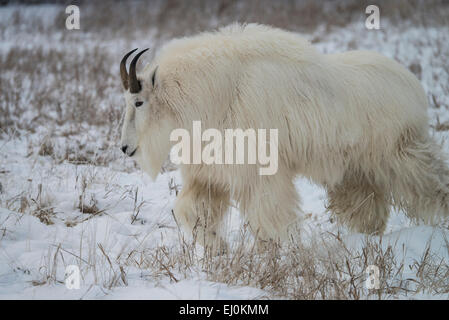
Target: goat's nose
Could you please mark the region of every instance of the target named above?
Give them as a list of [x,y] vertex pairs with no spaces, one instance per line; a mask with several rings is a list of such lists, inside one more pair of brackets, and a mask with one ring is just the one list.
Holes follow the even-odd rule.
[[128,147],[129,146],[125,145],[121,147],[122,152],[126,154],[126,151]]

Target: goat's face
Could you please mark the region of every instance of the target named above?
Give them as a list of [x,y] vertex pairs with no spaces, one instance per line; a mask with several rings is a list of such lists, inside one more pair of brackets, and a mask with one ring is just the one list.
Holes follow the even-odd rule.
[[126,69],[126,60],[136,49],[134,49],[125,55],[121,61],[120,68],[122,83],[125,90],[125,94],[126,108],[121,138],[121,150],[128,156],[133,157],[137,153],[139,145],[139,138],[138,130],[141,130],[144,123],[144,118],[148,118],[148,100],[149,96],[145,84],[142,79],[138,79],[136,73],[136,65],[139,58],[147,49],[142,51],[135,56],[130,65],[129,74]]
[[148,95],[144,95],[145,91],[143,89],[140,93],[132,94],[127,91],[125,94],[126,107],[125,112],[121,135],[121,150],[128,156],[132,157],[138,154],[137,153],[139,148],[139,132],[142,133],[145,126],[146,121],[149,117],[149,102]]
[[[121,149],[126,155],[134,158],[144,170],[148,172],[153,179],[158,175],[163,162],[167,157],[170,147],[168,142],[169,133],[172,129],[172,119],[169,113],[158,100],[155,93],[157,87],[155,82],[157,67],[152,69],[150,75],[146,74],[142,77],[137,77],[136,72],[136,64],[139,57],[145,50],[142,51],[135,56],[130,65],[129,72],[129,76],[126,70],[126,60],[136,49],[124,56],[120,66],[122,81],[125,93],[126,108],[122,130],[121,139]],[[163,141],[167,141],[166,145]]]

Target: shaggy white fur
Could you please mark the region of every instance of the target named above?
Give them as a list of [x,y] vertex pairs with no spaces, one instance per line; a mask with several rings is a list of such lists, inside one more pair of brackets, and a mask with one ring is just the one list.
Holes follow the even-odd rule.
[[[191,130],[193,121],[201,121],[202,127],[223,130],[227,128],[277,128],[279,132],[279,170],[274,176],[259,176],[257,165],[183,165],[181,169],[184,186],[174,210],[177,220],[190,230],[198,230],[198,239],[207,244],[225,246],[220,237],[220,227],[231,200],[235,200],[255,234],[261,239],[286,239],[290,225],[301,215],[300,202],[292,180],[298,174],[326,187],[329,197],[329,208],[341,222],[358,232],[383,233],[392,205],[402,209],[412,218],[432,222],[433,217],[449,215],[449,170],[441,151],[428,134],[427,101],[423,88],[413,74],[396,62],[374,52],[358,51],[326,55],[318,53],[310,43],[293,33],[257,24],[242,25],[234,24],[216,32],[204,33],[192,37],[173,40],[164,46],[139,77],[143,88],[139,94],[125,93],[128,107],[123,130],[123,143],[137,147],[136,157],[141,166],[153,177],[157,175],[170,150],[169,133],[176,128]],[[136,100],[145,102],[140,108],[133,107]]]

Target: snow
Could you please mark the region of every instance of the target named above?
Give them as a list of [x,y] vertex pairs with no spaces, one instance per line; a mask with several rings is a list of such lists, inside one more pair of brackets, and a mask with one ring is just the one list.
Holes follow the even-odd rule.
[[[254,299],[272,297],[267,291],[247,286],[231,286],[224,283],[207,281],[203,272],[194,272],[185,278],[181,273],[173,275],[176,281],[168,275],[156,276],[146,269],[126,266],[126,281],[121,280],[118,264],[109,269],[107,259],[98,252],[99,243],[109,256],[116,257],[131,250],[151,250],[159,246],[176,246],[179,242],[179,232],[172,215],[176,194],[171,186],[182,183],[178,170],[165,172],[154,181],[135,167],[131,160],[118,157],[104,166],[89,164],[74,164],[38,154],[39,144],[50,131],[40,125],[35,132],[0,135],[0,278],[0,299]],[[376,50],[408,66],[418,63],[422,71],[420,80],[429,96],[435,95],[442,107],[429,109],[429,117],[432,125],[449,121],[449,103],[447,58],[449,51],[449,26],[426,28],[418,26],[411,26],[403,30],[390,26],[386,20],[381,31],[367,30],[354,23],[339,29],[326,30],[322,27],[304,37],[320,40],[314,43],[321,52],[340,52],[352,49]],[[398,258],[407,266],[412,265],[422,257],[428,245],[432,254],[449,263],[449,229],[447,223],[435,226],[415,225],[402,212],[393,212],[380,245],[386,248],[391,245]],[[305,214],[304,228],[317,233],[342,232],[345,245],[352,250],[359,250],[366,239],[365,235],[349,233],[344,227],[336,226],[325,209],[325,190],[299,177],[294,183],[302,197]],[[0,54],[5,55],[13,46],[38,47],[42,39],[24,31],[15,36],[7,29],[2,32]],[[84,266],[85,270],[80,289],[71,291],[64,286],[65,267],[72,264]],[[72,147],[87,144],[94,149],[103,144],[104,128],[90,128],[80,130],[88,134],[73,136],[80,141]],[[50,225],[43,223],[28,211],[37,205],[28,198],[50,203],[53,211]],[[61,8],[57,6],[22,7],[27,17],[40,16],[56,16]],[[101,212],[94,215],[82,213],[78,207],[80,196],[88,205],[92,199]],[[431,294],[426,292],[410,296],[400,296],[396,298],[447,299],[449,294]],[[430,131],[449,154],[448,131],[432,131]],[[128,47],[129,42],[105,40],[102,46],[108,50],[122,52],[116,48]],[[230,233],[236,235],[241,225],[237,210],[233,208]],[[0,7],[0,20],[12,21],[15,7]],[[45,40],[47,46],[58,48],[61,34],[56,32]],[[83,47],[94,41],[89,35],[79,37],[84,46],[75,46],[73,50],[84,51]],[[65,149],[68,139],[55,139],[56,151]],[[403,278],[414,278],[415,273],[405,270]],[[27,208],[22,210],[24,198],[28,199]],[[113,286],[108,286],[117,274],[118,279]],[[97,268],[86,268],[90,265],[98,264]],[[121,103],[120,98],[114,97],[116,103]],[[141,206],[136,217],[136,207]]]

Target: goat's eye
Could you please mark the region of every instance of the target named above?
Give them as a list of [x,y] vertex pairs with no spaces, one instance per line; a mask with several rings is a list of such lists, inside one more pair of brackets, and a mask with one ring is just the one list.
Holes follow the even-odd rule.
[[139,107],[144,103],[141,101],[137,101],[136,103],[135,101],[135,106],[138,107]]

